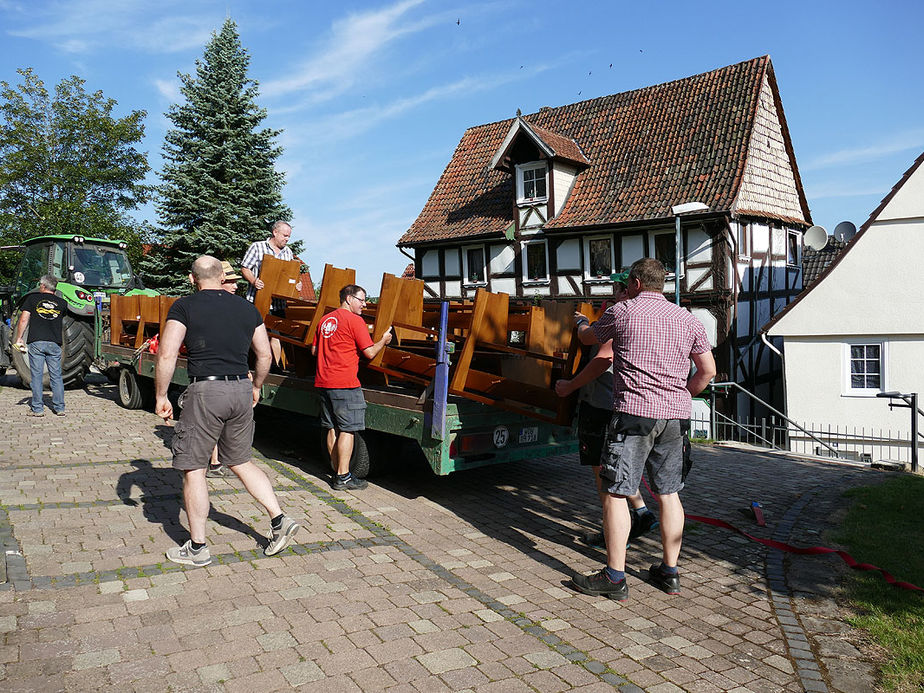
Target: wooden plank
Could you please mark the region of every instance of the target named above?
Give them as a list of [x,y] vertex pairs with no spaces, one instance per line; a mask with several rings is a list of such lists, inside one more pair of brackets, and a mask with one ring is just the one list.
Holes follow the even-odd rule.
[[295,298],[299,296],[295,288],[299,280],[301,264],[298,260],[286,261],[278,259],[271,255],[264,255],[261,266],[259,279],[263,281],[265,287],[256,291],[254,305],[264,318],[270,311],[273,295],[289,298]]

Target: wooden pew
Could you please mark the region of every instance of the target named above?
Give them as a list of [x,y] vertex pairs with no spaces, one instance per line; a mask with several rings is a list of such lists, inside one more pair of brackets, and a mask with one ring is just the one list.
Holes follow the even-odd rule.
[[264,287],[256,291],[254,305],[264,318],[269,314],[273,298],[298,298],[299,295],[295,287],[299,280],[301,264],[298,260],[287,261],[281,260],[269,255],[264,255],[261,266],[259,279],[263,281]]

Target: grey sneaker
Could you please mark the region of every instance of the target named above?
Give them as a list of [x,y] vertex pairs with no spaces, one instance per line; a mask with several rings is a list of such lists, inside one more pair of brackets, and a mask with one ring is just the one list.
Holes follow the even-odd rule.
[[33,417],[44,417],[44,412],[42,411],[36,412],[31,410],[26,413],[26,416]]
[[229,478],[236,475],[225,465],[220,465],[216,467],[209,465],[207,469],[206,476],[208,478]]
[[278,530],[272,530],[272,536],[268,544],[264,550],[264,555],[271,556],[278,554],[287,547],[300,527],[300,525],[289,517],[284,514],[281,526]]
[[61,417],[62,417],[66,416],[66,412],[63,410],[57,410],[53,412],[56,416]]
[[347,481],[342,481],[337,474],[335,474],[331,485],[333,490],[361,490],[367,488],[368,484],[366,480],[352,476]]
[[191,565],[197,567],[201,567],[211,564],[211,559],[210,552],[207,546],[195,552],[191,546],[191,540],[188,540],[184,545],[177,547],[173,547],[167,550],[166,555],[167,559],[175,563],[186,565]]

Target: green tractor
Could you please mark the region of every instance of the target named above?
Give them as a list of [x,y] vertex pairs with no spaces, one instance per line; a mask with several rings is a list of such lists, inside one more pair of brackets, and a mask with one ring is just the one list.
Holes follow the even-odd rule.
[[[30,239],[21,246],[6,248],[24,251],[13,285],[0,288],[3,321],[0,325],[0,375],[11,365],[16,370],[25,387],[29,387],[31,378],[27,355],[12,347],[22,301],[26,294],[36,290],[40,277],[48,273],[58,279],[56,293],[66,301],[69,309],[64,318],[62,354],[62,375],[65,386],[80,386],[96,354],[95,333],[95,313],[112,293],[157,295],[156,291],[145,289],[133,272],[123,241],[92,238],[76,235],[53,235]],[[44,377],[47,385],[47,371]]]

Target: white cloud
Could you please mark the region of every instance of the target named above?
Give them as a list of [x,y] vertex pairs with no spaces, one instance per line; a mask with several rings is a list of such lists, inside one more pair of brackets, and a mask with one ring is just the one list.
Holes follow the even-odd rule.
[[[79,2],[54,2],[35,7],[33,13],[43,17],[37,23],[6,30],[10,35],[44,41],[67,53],[86,53],[120,44],[129,45],[150,53],[170,53],[203,46],[221,16],[183,15],[177,10],[185,6],[177,2],[163,1],[156,5],[139,1],[83,0]],[[153,6],[167,16],[158,19],[151,16]]]
[[804,171],[851,165],[877,160],[896,153],[914,149],[921,150],[924,146],[924,129],[914,129],[894,135],[886,140],[862,147],[844,149],[810,159],[807,164],[800,167]]
[[401,98],[381,106],[375,105],[334,114],[313,122],[302,122],[285,126],[292,134],[293,142],[299,139],[294,132],[324,133],[325,142],[345,140],[372,129],[380,123],[397,117],[405,113],[430,102],[461,95],[469,96],[477,92],[487,91],[514,81],[533,77],[549,68],[543,65],[531,71],[523,71],[519,70],[487,77],[466,77],[450,84],[433,87],[419,94]]
[[171,103],[176,103],[180,102],[182,95],[180,90],[180,86],[177,80],[172,80],[154,79],[154,84],[161,96]]
[[313,89],[312,100],[322,101],[344,92],[352,85],[358,73],[384,48],[398,39],[423,30],[443,20],[442,16],[434,15],[415,22],[400,23],[412,9],[421,4],[425,0],[402,0],[392,5],[378,10],[352,14],[334,23],[329,36],[318,48],[314,55],[291,74],[279,79],[267,81],[261,84],[261,93],[268,97],[276,97]]

